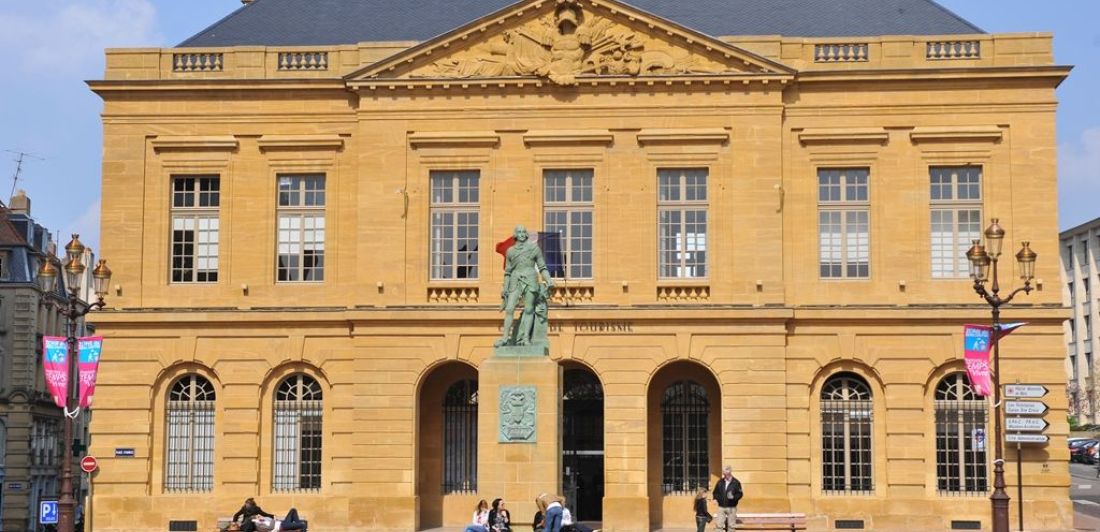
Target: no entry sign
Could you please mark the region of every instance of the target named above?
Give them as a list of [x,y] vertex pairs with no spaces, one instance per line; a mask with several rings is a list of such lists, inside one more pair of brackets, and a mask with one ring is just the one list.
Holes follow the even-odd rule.
[[91,473],[95,471],[98,467],[97,459],[92,456],[86,456],[81,459],[80,464],[81,469],[86,473]]

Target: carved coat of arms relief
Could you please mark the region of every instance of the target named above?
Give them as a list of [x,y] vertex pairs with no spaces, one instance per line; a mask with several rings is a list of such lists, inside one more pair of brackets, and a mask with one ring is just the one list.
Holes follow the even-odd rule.
[[703,55],[682,47],[653,39],[615,21],[592,13],[573,3],[564,3],[550,13],[504,31],[487,42],[476,45],[412,73],[411,77],[458,78],[527,76],[541,77],[559,85],[575,85],[580,75],[603,75],[634,76],[729,72],[728,67]]

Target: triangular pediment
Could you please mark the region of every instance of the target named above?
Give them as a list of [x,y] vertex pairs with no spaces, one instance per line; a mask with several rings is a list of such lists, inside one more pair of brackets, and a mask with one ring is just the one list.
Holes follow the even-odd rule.
[[346,77],[352,84],[394,83],[478,79],[543,79],[559,85],[573,85],[580,82],[633,78],[692,77],[788,77],[795,72],[786,66],[615,0],[526,0],[482,18],[362,69]]

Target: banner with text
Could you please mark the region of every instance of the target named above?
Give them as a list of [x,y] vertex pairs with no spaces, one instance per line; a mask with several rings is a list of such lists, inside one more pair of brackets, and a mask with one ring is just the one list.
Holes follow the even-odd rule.
[[967,373],[973,390],[979,396],[984,397],[992,394],[992,382],[989,357],[993,327],[981,325],[964,325],[964,352]]
[[103,337],[81,337],[78,342],[79,350],[79,406],[83,408],[90,408],[93,399],[98,368],[103,342]]
[[43,341],[43,351],[44,373],[46,384],[57,407],[66,408],[66,400],[68,392],[68,382],[69,378],[68,367],[68,346],[66,337],[58,337],[44,336]]

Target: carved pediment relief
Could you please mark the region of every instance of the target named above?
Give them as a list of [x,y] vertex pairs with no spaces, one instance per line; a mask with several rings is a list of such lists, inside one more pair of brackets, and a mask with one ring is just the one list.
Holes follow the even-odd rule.
[[350,76],[358,80],[507,78],[512,77],[538,77],[559,85],[575,85],[579,78],[608,76],[627,77],[699,75],[790,74],[789,68],[707,36],[699,34],[612,0],[531,0],[490,16],[397,55]]

